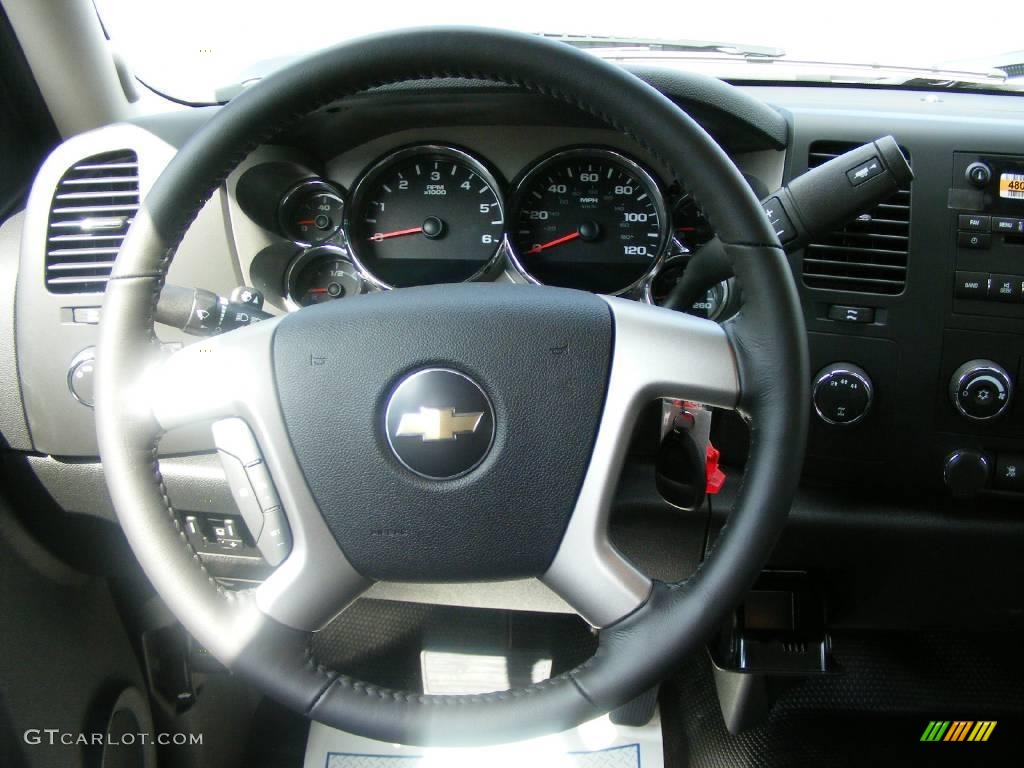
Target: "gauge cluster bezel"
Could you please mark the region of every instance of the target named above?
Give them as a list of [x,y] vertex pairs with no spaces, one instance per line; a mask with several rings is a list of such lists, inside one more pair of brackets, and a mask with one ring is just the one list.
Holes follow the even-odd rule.
[[494,270],[503,258],[503,249],[506,243],[507,220],[505,198],[505,185],[498,174],[485,159],[470,151],[454,145],[442,143],[418,143],[393,150],[381,157],[362,173],[353,187],[351,203],[347,208],[343,228],[351,260],[360,271],[365,281],[379,290],[392,290],[395,286],[377,275],[369,268],[365,254],[361,255],[352,235],[357,225],[355,221],[367,202],[368,195],[375,183],[391,169],[403,164],[412,158],[446,157],[466,166],[494,191],[502,223],[502,232],[496,241],[494,251],[481,267],[462,281],[469,282],[477,281]]
[[511,183],[506,182],[496,166],[480,153],[459,145],[437,141],[427,141],[401,146],[379,156],[361,170],[347,192],[345,186],[327,178],[305,178],[295,184],[281,199],[282,206],[294,195],[311,189],[328,191],[340,197],[343,210],[342,222],[325,241],[307,242],[291,239],[300,249],[288,263],[282,276],[284,306],[290,312],[302,307],[294,292],[296,276],[311,264],[325,258],[346,261],[352,265],[361,282],[361,292],[392,290],[394,285],[374,273],[357,243],[353,242],[354,219],[362,211],[368,192],[388,170],[417,156],[450,158],[469,168],[494,190],[502,222],[502,230],[492,256],[464,282],[487,281],[502,278],[528,284],[546,284],[530,272],[516,246],[513,236],[524,194],[537,174],[569,158],[591,158],[613,162],[641,181],[650,196],[658,217],[660,231],[656,249],[650,265],[635,281],[609,294],[653,303],[651,284],[662,269],[678,255],[672,246],[676,242],[673,218],[677,207],[687,197],[665,184],[661,176],[645,164],[621,149],[598,144],[575,144],[560,147],[534,158],[515,174]]
[[[313,177],[301,179],[285,192],[278,204],[278,225],[282,234],[290,239],[298,245],[307,248],[313,248],[327,243],[339,234],[344,225],[347,208],[346,195],[340,186],[326,179]],[[295,200],[301,195],[307,194],[326,194],[337,198],[340,203],[341,213],[329,231],[325,229],[323,237],[316,239],[301,239],[289,237],[292,222],[287,220],[286,213]]]
[[288,311],[297,311],[308,305],[303,305],[295,294],[297,280],[304,270],[320,261],[335,261],[347,263],[352,267],[358,283],[359,293],[365,292],[366,286],[366,281],[362,274],[350,258],[348,249],[328,243],[301,250],[293,259],[288,262],[284,278],[284,302]]
[[506,228],[506,238],[509,262],[514,269],[529,282],[541,285],[546,284],[534,276],[525,265],[510,229],[518,224],[520,210],[535,178],[563,161],[575,158],[596,157],[622,166],[630,173],[636,176],[646,188],[659,220],[660,231],[655,253],[648,268],[633,282],[607,295],[628,296],[643,288],[644,284],[658,269],[667,252],[672,227],[664,187],[647,168],[621,151],[610,147],[590,145],[576,145],[557,149],[533,161],[519,174],[513,183],[509,194],[511,201]]

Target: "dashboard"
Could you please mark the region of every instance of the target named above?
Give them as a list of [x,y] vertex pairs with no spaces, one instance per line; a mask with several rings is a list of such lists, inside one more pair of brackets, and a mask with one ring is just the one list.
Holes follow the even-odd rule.
[[[761,199],[827,159],[889,133],[913,165],[914,183],[789,256],[808,332],[814,393],[803,490],[774,564],[828,572],[843,563],[861,574],[860,583],[835,585],[853,596],[871,592],[875,611],[911,561],[936,574],[955,562],[975,586],[999,577],[1019,536],[1024,483],[1024,224],[1024,100],[1013,96],[838,87],[734,86],[661,68],[635,71],[691,113],[725,149]],[[413,285],[467,281],[559,285],[660,304],[683,272],[691,253],[714,234],[684,182],[642,147],[589,116],[508,87],[442,81],[382,89],[321,110],[252,152],[205,204],[174,260],[167,281],[228,294],[242,285],[259,291],[270,314],[300,311],[307,305]],[[99,469],[88,387],[105,275],[131,217],[162,168],[217,109],[203,108],[146,117],[74,137],[57,148],[39,172],[26,209],[0,227],[0,255],[11,280],[0,280],[0,377],[13,392],[0,411],[0,429],[11,453],[49,494],[70,511],[113,519]],[[208,434],[196,430],[170,433],[161,443],[162,465],[177,510],[216,521],[233,510]],[[727,515],[746,454],[748,432],[738,417],[715,413],[710,435],[731,478],[707,515],[675,516],[702,533]],[[623,478],[624,509],[670,514],[643,482],[657,448],[656,437],[638,437],[631,451],[635,473]],[[107,210],[85,213],[110,229],[75,231],[79,241],[63,240],[62,223],[83,219],[63,197],[71,187],[93,189]],[[726,279],[687,310],[719,321],[737,311],[742,287]],[[996,589],[956,609],[1000,617],[1019,602]],[[907,609],[895,590],[886,620],[909,623],[928,600]],[[157,335],[171,348],[193,340],[178,329],[161,325]],[[839,619],[857,623],[867,603],[851,597]],[[860,530],[871,571],[846,545]],[[658,551],[660,529],[654,525],[640,550]],[[663,557],[663,562],[697,562],[698,550]],[[877,541],[884,530],[899,547]]]

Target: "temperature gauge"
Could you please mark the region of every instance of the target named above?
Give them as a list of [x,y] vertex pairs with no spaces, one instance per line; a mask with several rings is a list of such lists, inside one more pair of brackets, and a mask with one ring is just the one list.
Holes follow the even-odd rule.
[[336,234],[341,226],[344,210],[344,200],[340,191],[331,184],[322,180],[303,180],[282,197],[279,209],[279,220],[283,234],[289,239],[304,245],[314,245],[326,242]]

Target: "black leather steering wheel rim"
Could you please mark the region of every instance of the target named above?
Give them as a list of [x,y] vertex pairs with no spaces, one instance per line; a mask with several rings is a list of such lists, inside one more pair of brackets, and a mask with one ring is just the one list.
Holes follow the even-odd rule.
[[[567,728],[625,703],[663,679],[682,656],[695,650],[709,637],[756,577],[783,525],[799,477],[808,417],[808,359],[800,303],[785,256],[758,202],[733,164],[702,128],[657,91],[621,69],[568,46],[532,36],[475,29],[445,28],[392,33],[353,41],[315,55],[259,83],[225,106],[173,159],[144,202],[115,265],[105,299],[97,358],[97,428],[107,483],[128,540],[152,582],[186,627],[236,672],[293,709],[328,724],[369,737],[394,742],[468,744],[510,740]],[[655,584],[646,602],[626,618],[602,629],[597,654],[577,669],[529,688],[477,696],[428,696],[381,689],[323,668],[312,655],[308,632],[285,626],[253,609],[246,594],[225,591],[208,575],[178,525],[160,478],[155,449],[161,430],[149,407],[140,368],[154,356],[153,310],[173,254],[202,204],[250,151],[317,108],[386,84],[439,77],[472,78],[509,84],[573,104],[634,138],[678,173],[722,240],[744,292],[743,308],[726,326],[741,384],[737,409],[750,419],[751,447],[746,473],[729,521],[702,567],[682,584]]]

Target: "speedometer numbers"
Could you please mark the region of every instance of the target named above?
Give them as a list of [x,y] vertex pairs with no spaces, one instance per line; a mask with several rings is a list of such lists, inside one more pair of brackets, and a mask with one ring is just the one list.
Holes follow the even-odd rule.
[[482,164],[463,151],[449,147],[423,145],[404,149],[382,160],[359,183],[354,194],[348,229],[350,247],[361,268],[382,287],[401,287],[424,284],[466,281],[479,274],[494,261],[504,233],[504,214],[496,180]]
[[662,255],[668,234],[667,218],[661,194],[651,176],[636,163],[615,152],[607,150],[581,149],[561,152],[536,165],[517,186],[515,218],[510,228],[515,260],[523,272],[542,284],[575,288],[610,294],[622,293],[636,284],[650,272]]

